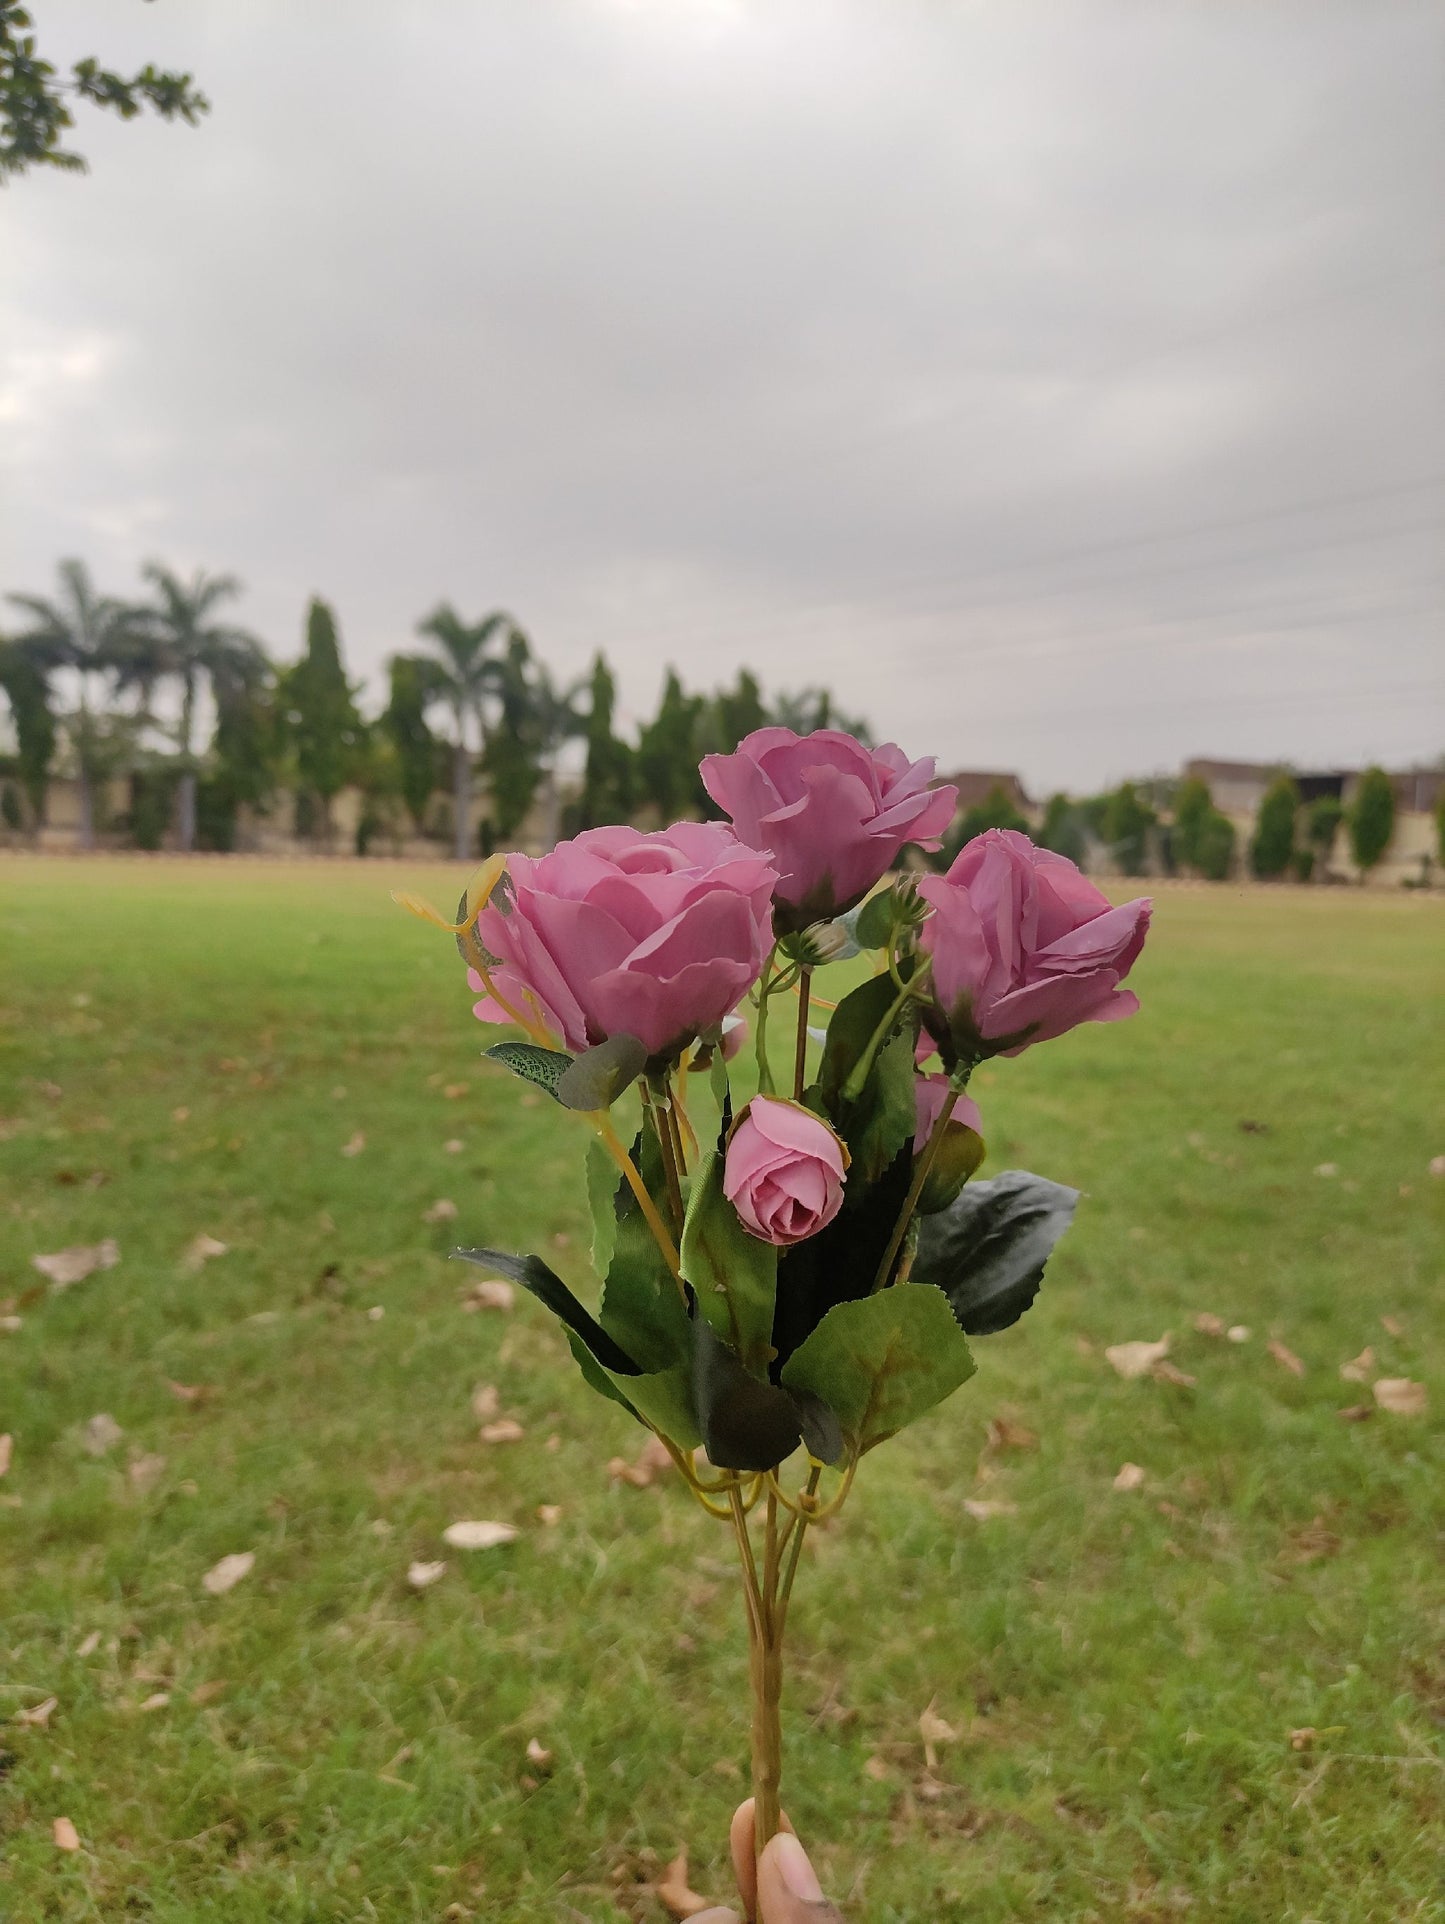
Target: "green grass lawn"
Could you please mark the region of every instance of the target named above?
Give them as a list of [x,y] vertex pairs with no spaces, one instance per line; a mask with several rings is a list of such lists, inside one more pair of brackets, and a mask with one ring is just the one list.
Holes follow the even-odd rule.
[[[386,890],[402,880],[454,900],[456,880],[369,867],[16,861],[0,865],[0,1312],[0,1427],[15,1438],[0,1517],[0,1918],[262,1922],[662,1918],[645,1882],[685,1842],[695,1888],[726,1898],[725,1829],[746,1773],[745,1636],[728,1532],[696,1509],[675,1477],[643,1490],[608,1480],[607,1458],[637,1453],[645,1434],[583,1387],[551,1318],[524,1297],[512,1314],[461,1307],[478,1273],[445,1260],[454,1240],[537,1249],[576,1282],[587,1265],[579,1124],[487,1063],[450,941],[395,911]],[[1026,1165],[1087,1192],[1037,1306],[1013,1332],[977,1343],[979,1375],[939,1412],[866,1461],[847,1511],[809,1541],[790,1627],[785,1800],[836,1898],[856,1924],[1002,1924],[1002,1920],[1441,1920],[1445,1802],[1445,1492],[1436,1418],[1445,1405],[1445,1184],[1428,1167],[1445,1150],[1442,905],[1372,893],[1168,891],[1136,978],[1144,1014],[1051,1043],[977,1076],[993,1169]],[[1341,1420],[1372,1393],[1338,1368],[1368,1346],[1378,1375],[1424,1382],[1431,1414]],[[32,1255],[114,1236],[120,1263],[60,1293],[38,1293]],[[1104,1346],[1165,1333],[1186,1383],[1119,1378]],[[467,1555],[440,1542],[455,1518],[498,1518],[521,1528],[510,1547]],[[470,1398],[487,1383],[523,1440],[483,1444]],[[236,1551],[256,1562],[228,1595],[206,1595],[203,1573]],[[926,1770],[918,1719],[928,1705],[957,1733]],[[1037,1447],[987,1447],[997,1417],[1036,1433]],[[409,1562],[447,1558],[446,1575],[422,1593],[407,1586]],[[1242,1344],[1196,1332],[1201,1311],[1251,1330]],[[197,1272],[182,1257],[199,1233],[229,1245]],[[108,1449],[86,1427],[102,1411],[124,1432]],[[1142,1490],[1111,1487],[1126,1460],[1147,1471]],[[56,1849],[54,1819],[72,1820],[82,1848]],[[455,1223],[422,1220],[440,1197],[459,1205]],[[1017,1506],[979,1522],[966,1500]],[[46,1724],[14,1717],[54,1696]]]

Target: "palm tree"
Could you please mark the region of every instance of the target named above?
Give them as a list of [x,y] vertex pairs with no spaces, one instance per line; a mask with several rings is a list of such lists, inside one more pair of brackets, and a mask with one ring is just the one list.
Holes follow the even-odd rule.
[[[441,660],[435,694],[450,708],[454,720],[453,771],[454,854],[462,861],[471,853],[469,826],[472,786],[472,755],[485,749],[488,736],[484,704],[497,676],[499,662],[488,654],[493,642],[516,627],[510,615],[496,611],[473,623],[467,623],[445,602],[417,626],[419,634],[435,643]],[[468,728],[475,723],[476,750],[468,744]]]
[[79,707],[70,727],[76,751],[80,807],[80,846],[88,849],[94,845],[94,789],[98,770],[100,738],[91,704],[91,678],[112,673],[137,635],[141,619],[134,607],[114,597],[97,595],[83,561],[68,559],[59,563],[60,591],[56,599],[13,593],[7,598],[28,615],[32,625],[15,639],[26,656],[43,674],[58,669],[72,670],[78,677]]
[[[261,678],[266,660],[260,643],[246,631],[214,619],[215,609],[240,594],[242,585],[232,575],[209,576],[199,569],[187,583],[159,563],[151,562],[142,571],[157,593],[157,604],[145,611],[145,631],[137,665],[129,670],[129,679],[141,687],[158,672],[180,682],[181,706],[176,735],[183,768],[178,793],[178,843],[183,852],[192,850],[195,844],[197,775],[192,752],[197,701],[205,681],[218,705],[223,691],[249,687]],[[155,651],[147,657],[143,643],[149,642]]]

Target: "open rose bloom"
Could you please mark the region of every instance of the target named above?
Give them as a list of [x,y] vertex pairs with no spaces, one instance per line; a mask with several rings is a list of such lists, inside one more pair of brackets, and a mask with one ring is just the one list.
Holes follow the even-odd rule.
[[[1050,1250],[1071,1219],[1076,1192],[1020,1170],[978,1180],[986,1127],[965,1086],[979,1061],[1057,1038],[1081,1022],[1116,1020],[1139,1007],[1125,982],[1146,938],[1149,904],[1112,905],[1073,865],[1018,834],[991,832],[968,844],[946,874],[886,879],[904,846],[936,847],[953,817],[953,790],[932,787],[933,764],[826,729],[807,737],[767,727],[703,766],[705,783],[731,823],[682,822],[652,834],[624,826],[591,830],[541,856],[493,857],[465,896],[453,929],[482,1021],[505,1032],[485,1053],[553,1097],[585,1138],[595,1272],[591,1285],[491,1242],[456,1254],[513,1278],[559,1319],[586,1381],[602,1395],[609,1456],[626,1415],[661,1439],[700,1501],[735,1527],[750,1594],[759,1833],[776,1829],[781,1610],[779,1532],[805,1531],[821,1506],[841,1504],[863,1456],[941,1403],[975,1372],[969,1338],[1009,1327],[1035,1300]],[[833,921],[878,889],[857,917]]]

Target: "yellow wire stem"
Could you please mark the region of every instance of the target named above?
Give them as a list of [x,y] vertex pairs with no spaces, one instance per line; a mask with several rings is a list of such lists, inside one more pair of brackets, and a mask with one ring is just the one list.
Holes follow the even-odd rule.
[[599,1110],[588,1114],[597,1135],[630,1187],[661,1253],[674,1279],[681,1297],[686,1300],[680,1272],[680,1260],[676,1246],[653,1201],[630,1155],[618,1136],[607,1111]]

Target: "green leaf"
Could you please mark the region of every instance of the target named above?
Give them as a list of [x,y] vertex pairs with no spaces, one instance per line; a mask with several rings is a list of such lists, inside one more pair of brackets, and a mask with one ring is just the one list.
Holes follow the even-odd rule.
[[871,1074],[857,1103],[850,1108],[845,1135],[853,1161],[848,1180],[863,1183],[876,1183],[906,1142],[911,1143],[917,1128],[914,1050],[915,1039],[911,1027],[906,1027],[880,1049]]
[[880,950],[888,946],[895,916],[895,900],[892,886],[874,893],[855,913],[856,919],[852,925],[852,934],[861,948]]
[[632,1377],[639,1375],[639,1365],[607,1332],[556,1274],[535,1255],[513,1255],[495,1249],[454,1249],[452,1257],[489,1268],[521,1285],[546,1305],[583,1342],[601,1366],[611,1374]]
[[935,1285],[946,1294],[963,1329],[972,1335],[994,1334],[1016,1323],[1036,1297],[1050,1253],[1072,1220],[1080,1192],[1028,1172],[1007,1171],[989,1181],[969,1184],[946,1210],[923,1219],[912,1274],[918,1283]]
[[692,1370],[689,1362],[681,1362],[666,1370],[616,1378],[617,1386],[635,1413],[685,1451],[696,1449],[704,1440],[695,1409],[692,1385]]
[[781,1253],[772,1341],[783,1362],[801,1345],[835,1304],[870,1295],[912,1179],[911,1143],[905,1146],[875,1183],[854,1182],[850,1171],[841,1212],[819,1233]]
[[497,1061],[523,1079],[542,1089],[556,1100],[561,1101],[559,1085],[563,1076],[573,1065],[575,1058],[564,1052],[554,1051],[529,1043],[505,1041],[488,1047],[483,1053],[486,1058]]
[[565,1333],[572,1353],[585,1380],[594,1391],[620,1405],[639,1422],[643,1421],[637,1410],[617,1385],[621,1382],[631,1383],[639,1379],[624,1375],[614,1380],[600,1365],[580,1337],[570,1328]]
[[640,1074],[648,1053],[640,1040],[625,1034],[617,1034],[574,1059],[559,1077],[554,1093],[563,1106],[586,1112],[608,1109]]
[[772,1332],[778,1273],[778,1248],[748,1234],[723,1192],[724,1158],[712,1151],[693,1182],[680,1248],[682,1275],[696,1293],[699,1313],[756,1376],[765,1376],[773,1355]]
[[812,1393],[828,1404],[838,1417],[847,1454],[861,1454],[890,1437],[948,1396],[974,1373],[975,1365],[966,1340],[943,1292],[928,1284],[908,1283],[832,1308],[783,1370],[783,1386]]
[[608,1268],[598,1317],[604,1329],[647,1372],[661,1371],[686,1358],[691,1346],[688,1314],[677,1285],[638,1209],[618,1222],[614,1254]]
[[592,1262],[595,1275],[605,1279],[615,1249],[618,1217],[617,1205],[618,1191],[622,1180],[611,1156],[595,1137],[588,1144],[585,1161],[586,1185],[593,1227]]

